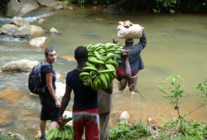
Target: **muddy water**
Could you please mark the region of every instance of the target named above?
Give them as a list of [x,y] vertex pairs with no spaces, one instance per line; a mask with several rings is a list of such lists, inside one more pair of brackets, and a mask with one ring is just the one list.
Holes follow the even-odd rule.
[[[199,93],[196,89],[197,85],[207,78],[207,38],[207,20],[205,15],[150,15],[146,14],[110,16],[98,12],[92,9],[75,8],[75,10],[64,10],[54,14],[49,12],[44,11],[31,14],[27,18],[28,21],[33,21],[39,17],[45,18],[44,24],[36,24],[48,31],[52,26],[62,33],[57,35],[44,34],[50,39],[47,45],[55,48],[57,52],[58,56],[69,55],[73,55],[74,49],[78,46],[86,44],[111,42],[113,34],[117,39],[116,32],[116,28],[119,21],[129,20],[134,23],[138,23],[145,27],[145,31],[147,39],[147,45],[141,54],[146,68],[140,72],[138,83],[138,87],[140,92],[136,94],[134,99],[130,99],[128,87],[123,92],[119,92],[117,88],[117,80],[114,80],[114,88],[113,99],[114,107],[112,113],[113,116],[125,110],[129,112],[132,121],[145,121],[147,117],[151,117],[158,123],[162,123],[162,118],[167,119],[171,117],[176,117],[177,115],[173,108],[157,89],[157,85],[164,81],[167,76],[174,73],[181,75],[186,80],[182,83],[185,85],[184,92],[186,96],[180,104],[181,114],[184,114],[199,105],[197,102],[199,99]],[[38,99],[28,95],[27,83],[28,73],[12,74],[5,74],[0,71],[0,94],[7,89],[19,90],[25,92],[24,98],[14,102],[2,100],[0,100],[0,109],[9,110],[13,113],[7,124],[2,126],[16,132],[23,133],[26,127],[31,134],[35,134],[38,129],[38,123],[40,107]],[[24,59],[37,60],[42,61],[44,57],[42,49],[35,49],[28,46],[26,40],[18,39],[13,39],[4,36],[0,36],[0,67],[9,62],[15,60]],[[54,69],[61,74],[65,76],[67,72],[75,68],[77,63],[70,62],[59,58],[54,65]],[[190,119],[197,119],[207,123],[206,119],[207,115],[207,109],[204,107],[189,115]],[[0,18],[0,25],[10,22],[12,19],[4,18]],[[124,40],[119,39],[119,43],[124,44]],[[111,127],[115,124],[111,120]],[[70,110],[72,105],[67,108]],[[134,41],[139,43],[139,40]]]

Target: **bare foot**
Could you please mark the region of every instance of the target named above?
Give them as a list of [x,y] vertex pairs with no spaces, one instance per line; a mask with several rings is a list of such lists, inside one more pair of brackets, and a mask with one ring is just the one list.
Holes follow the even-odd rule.
[[131,91],[130,94],[131,99],[134,99],[135,95],[135,92],[133,91]]

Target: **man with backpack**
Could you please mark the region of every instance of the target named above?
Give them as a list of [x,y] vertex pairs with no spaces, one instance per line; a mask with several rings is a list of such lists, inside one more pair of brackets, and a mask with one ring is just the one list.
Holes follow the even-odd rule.
[[40,127],[41,135],[40,139],[43,140],[45,140],[45,134],[46,124],[47,120],[50,120],[51,122],[48,129],[49,130],[58,126],[57,122],[58,120],[59,109],[61,105],[60,104],[55,93],[56,85],[55,86],[56,77],[55,72],[53,69],[53,64],[56,60],[56,51],[51,47],[49,47],[45,49],[45,60],[42,64],[41,71],[41,82],[40,87],[44,89],[42,93],[40,94],[39,95],[41,102],[42,107],[40,119]]

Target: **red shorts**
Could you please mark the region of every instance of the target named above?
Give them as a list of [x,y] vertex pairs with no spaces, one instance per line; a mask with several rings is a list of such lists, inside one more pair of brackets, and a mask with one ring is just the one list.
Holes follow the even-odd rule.
[[81,140],[84,132],[85,130],[85,140],[98,140],[100,139],[99,132],[99,118],[98,109],[89,109],[91,110],[77,111],[73,110],[73,128],[74,132],[75,140]]

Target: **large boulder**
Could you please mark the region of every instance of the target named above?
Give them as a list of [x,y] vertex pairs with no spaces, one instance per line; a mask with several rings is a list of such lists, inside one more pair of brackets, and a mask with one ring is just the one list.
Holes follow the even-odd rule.
[[2,67],[2,71],[5,72],[27,72],[31,71],[34,66],[40,63],[37,61],[32,61],[25,59],[22,60],[12,61],[6,64]]
[[15,25],[11,24],[6,24],[4,25],[0,28],[1,35],[2,34],[13,35],[18,29],[19,28]]
[[14,37],[18,37],[22,38],[29,37],[32,35],[31,30],[31,26],[21,26],[23,27],[19,27],[13,35]]
[[7,6],[7,9],[6,16],[11,17],[19,16],[23,16],[30,12],[31,11],[36,9],[40,7],[39,6],[35,0],[10,0],[10,1]]
[[118,15],[120,12],[119,8],[117,4],[111,4],[113,5],[109,5],[108,7],[103,10],[104,15],[105,14],[112,15]]
[[44,47],[45,43],[46,43],[47,37],[36,37],[38,38],[34,38],[32,39],[28,42],[30,46],[38,48]]

